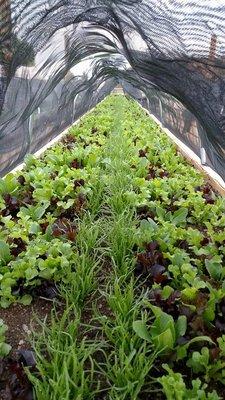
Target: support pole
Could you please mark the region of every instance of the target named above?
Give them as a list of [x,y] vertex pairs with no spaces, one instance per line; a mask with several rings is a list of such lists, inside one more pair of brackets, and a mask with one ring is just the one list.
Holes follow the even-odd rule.
[[206,159],[206,152],[204,147],[201,147],[200,149],[200,153],[201,163],[202,165],[206,165],[207,164]]
[[12,51],[11,38],[12,32],[11,9],[11,0],[0,0],[0,112],[1,112],[4,102],[6,92],[8,84],[10,77],[10,70],[12,58]]
[[76,94],[75,99],[74,97],[73,108],[72,122],[73,124],[75,120],[76,110],[76,105],[77,99],[79,94]]
[[211,61],[215,60],[216,56],[217,44],[217,35],[213,33],[211,37],[210,47],[209,54],[209,60]]
[[158,101],[159,99],[159,105],[160,115],[160,119],[162,123],[163,120],[163,112],[161,99],[159,97]]
[[6,77],[8,77],[10,69],[10,65],[12,60],[12,29],[11,12],[11,8],[10,6],[11,0],[0,0],[0,62],[1,68],[5,74]]

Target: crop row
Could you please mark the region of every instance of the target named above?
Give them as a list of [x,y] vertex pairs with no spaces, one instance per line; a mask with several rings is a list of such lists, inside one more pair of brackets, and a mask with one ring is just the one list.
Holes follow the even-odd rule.
[[[168,138],[137,104],[121,96],[111,96],[86,117],[65,136],[63,140],[39,159],[28,155],[23,173],[10,174],[0,182],[0,299],[2,307],[8,307],[13,301],[28,305],[38,296],[50,297],[53,289],[66,300],[66,308],[63,319],[52,321],[52,328],[48,331],[49,349],[47,360],[42,353],[43,348],[47,348],[45,326],[43,335],[39,337],[37,369],[46,382],[40,378],[30,377],[35,387],[38,400],[43,400],[47,392],[49,399],[95,398],[126,399],[150,399],[154,390],[158,390],[158,399],[219,399],[225,382],[225,268],[224,264],[225,238],[225,200],[216,194],[202,176],[180,156]],[[80,369],[75,378],[74,357],[80,358]],[[73,332],[74,342],[62,337]],[[56,386],[58,376],[63,376],[69,386],[62,381]],[[73,350],[73,361],[68,357]],[[71,306],[75,311],[71,316]]]

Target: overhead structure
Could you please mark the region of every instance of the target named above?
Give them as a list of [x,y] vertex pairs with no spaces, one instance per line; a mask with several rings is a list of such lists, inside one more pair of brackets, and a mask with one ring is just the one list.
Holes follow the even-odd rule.
[[0,0],[0,166],[1,175],[23,160],[26,153],[34,151],[60,133],[64,128],[97,103],[119,83],[124,87],[125,91],[140,101],[154,113],[197,153],[204,147],[208,162],[225,179],[225,0],[216,1],[212,0],[184,0],[48,0]]

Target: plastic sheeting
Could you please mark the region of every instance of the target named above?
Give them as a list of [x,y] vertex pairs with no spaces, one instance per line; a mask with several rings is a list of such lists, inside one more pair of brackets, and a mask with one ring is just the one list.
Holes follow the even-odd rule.
[[[83,97],[80,107],[81,113],[95,104],[115,86],[116,82],[123,81],[144,93],[147,99],[150,110],[154,108],[167,125],[174,127],[173,132],[179,136],[197,152],[197,138],[206,150],[209,162],[219,174],[225,177],[224,159],[225,141],[225,15],[225,0],[181,1],[177,0],[0,0],[0,145],[2,172],[14,165],[29,151],[33,151],[62,130],[66,123],[70,123],[79,113],[73,106],[78,93]],[[85,75],[80,67],[88,57],[92,60]],[[198,132],[195,140],[187,135],[190,130]],[[99,96],[98,87],[103,90]],[[77,70],[73,73],[75,65]]]

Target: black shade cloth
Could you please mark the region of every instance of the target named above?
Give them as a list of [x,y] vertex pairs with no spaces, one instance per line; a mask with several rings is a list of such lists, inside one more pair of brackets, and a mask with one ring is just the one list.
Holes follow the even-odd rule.
[[[117,82],[123,81],[145,94],[148,108],[155,111],[174,132],[198,154],[200,145],[205,148],[210,165],[224,178],[225,120],[225,0],[182,1],[178,0],[6,0],[0,0],[0,163],[2,175],[20,161],[27,152],[34,151],[59,133],[76,118],[96,104],[116,86]],[[92,59],[84,74],[82,68],[82,60]],[[187,133],[197,124],[196,133],[191,136]]]

